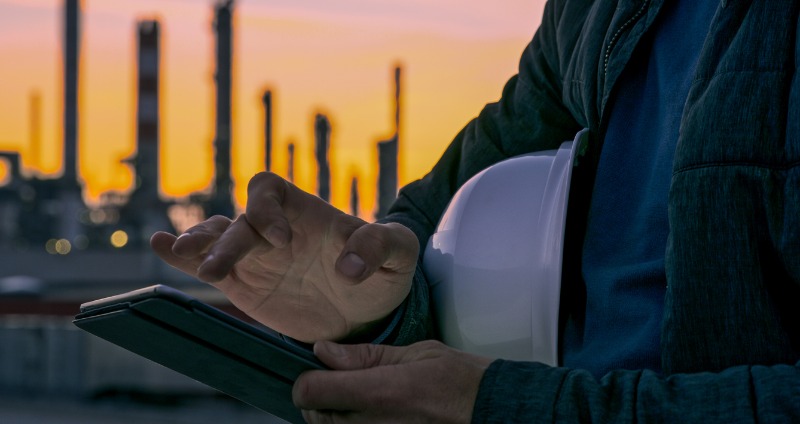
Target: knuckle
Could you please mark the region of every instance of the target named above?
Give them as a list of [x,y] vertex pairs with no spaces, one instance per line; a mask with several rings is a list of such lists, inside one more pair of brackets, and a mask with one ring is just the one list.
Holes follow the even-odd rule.
[[366,224],[362,233],[362,242],[368,247],[370,251],[381,254],[387,251],[391,248],[391,245],[387,230],[382,224]]
[[268,188],[273,188],[280,189],[282,185],[285,187],[286,180],[274,173],[268,171],[264,171],[256,174],[249,180],[247,190],[249,192],[253,190],[262,190]]
[[374,366],[382,363],[382,361],[384,354],[384,349],[379,345],[364,345],[368,348],[359,351],[363,355],[361,359],[362,364],[369,366]]
[[208,218],[204,221],[188,229],[185,233],[190,234],[216,234],[225,230],[231,223],[231,219],[221,215],[215,215]]

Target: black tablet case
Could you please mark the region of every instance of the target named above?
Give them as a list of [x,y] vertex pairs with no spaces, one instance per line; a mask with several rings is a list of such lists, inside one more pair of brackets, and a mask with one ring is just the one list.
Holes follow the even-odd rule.
[[84,304],[73,322],[82,329],[212,387],[253,406],[291,422],[304,422],[300,413],[292,404],[291,393],[293,383],[304,370],[327,369],[311,352],[287,343],[278,336],[253,326],[168,286],[158,285]]

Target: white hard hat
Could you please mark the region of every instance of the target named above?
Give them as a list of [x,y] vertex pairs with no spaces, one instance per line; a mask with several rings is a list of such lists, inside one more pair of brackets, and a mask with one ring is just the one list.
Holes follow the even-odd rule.
[[423,269],[431,285],[435,314],[443,341],[449,345],[468,352],[498,358],[534,361],[556,366],[558,355],[558,324],[563,248],[563,239],[572,167],[575,151],[589,131],[585,130],[578,134],[573,142],[565,142],[556,150],[533,153],[508,159],[484,170],[465,183],[454,196],[424,252]]

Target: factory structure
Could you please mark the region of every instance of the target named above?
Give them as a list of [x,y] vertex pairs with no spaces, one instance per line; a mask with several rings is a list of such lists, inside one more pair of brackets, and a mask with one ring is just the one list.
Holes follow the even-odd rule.
[[[214,174],[211,190],[180,200],[165,199],[160,193],[159,157],[161,100],[159,94],[161,67],[162,24],[157,20],[140,20],[135,27],[136,47],[136,152],[122,161],[130,167],[135,177],[133,187],[126,193],[106,193],[100,206],[90,207],[83,202],[83,186],[78,173],[78,117],[81,32],[81,0],[63,0],[63,174],[56,178],[44,178],[39,175],[23,175],[19,152],[0,151],[0,159],[7,163],[7,178],[0,185],[0,252],[50,256],[75,256],[82,252],[149,252],[148,241],[153,232],[161,230],[175,232],[168,213],[172,207],[190,205],[207,217],[215,214],[233,216],[235,212],[231,166],[232,124],[233,0],[219,0],[214,4],[212,29],[215,37],[215,125],[212,143],[214,150]],[[401,69],[398,65],[394,70],[394,133],[386,140],[377,143],[379,166],[376,218],[383,217],[396,196],[398,188],[398,153],[400,118],[400,87]],[[317,166],[317,196],[328,202],[331,194],[330,142],[332,130],[330,120],[322,113],[314,117],[314,148]],[[271,90],[265,90],[262,96],[264,119],[264,170],[272,169],[273,133],[273,96]],[[30,101],[30,153],[40,150],[40,94],[33,92]],[[352,177],[350,198],[351,213],[358,214],[358,180]],[[289,142],[287,180],[294,181],[295,142]],[[5,254],[0,278],[19,273]]]
[[[135,177],[130,191],[105,193],[100,206],[88,206],[83,200],[84,187],[78,172],[80,70],[81,0],[63,0],[63,173],[57,178],[45,178],[37,173],[23,173],[20,152],[0,150],[0,161],[6,162],[6,178],[0,182],[0,393],[41,396],[48,399],[64,396],[92,399],[110,394],[167,396],[218,396],[217,391],[77,329],[70,323],[81,303],[158,283],[170,285],[229,313],[245,318],[219,291],[165,264],[148,248],[148,239],[157,230],[176,232],[171,217],[175,209],[197,211],[197,220],[216,214],[231,216],[235,213],[231,167],[232,126],[233,0],[215,0],[212,28],[215,38],[215,123],[213,139],[201,141],[214,147],[214,175],[210,189],[181,200],[167,199],[160,192],[159,157],[163,26],[157,19],[142,19],[135,24],[136,55],[135,86],[135,153],[123,160]],[[394,133],[386,140],[377,143],[379,162],[377,217],[383,217],[397,194],[400,115],[400,67],[394,68]],[[313,116],[318,197],[328,202],[331,194],[331,121],[323,113]],[[264,120],[264,170],[272,169],[274,96],[271,90],[262,92]],[[41,142],[41,95],[34,91],[29,99],[30,136],[28,153],[39,155]],[[288,140],[287,180],[295,181],[295,141]],[[350,187],[350,213],[359,214],[358,179],[352,176]]]

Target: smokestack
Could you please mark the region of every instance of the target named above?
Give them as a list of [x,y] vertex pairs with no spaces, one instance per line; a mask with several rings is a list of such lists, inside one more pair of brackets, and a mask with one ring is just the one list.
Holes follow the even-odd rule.
[[399,140],[400,120],[401,98],[401,77],[402,69],[398,64],[394,69],[394,134],[392,138],[382,141],[378,143],[378,160],[379,170],[377,190],[377,209],[375,213],[376,220],[385,217],[389,208],[396,198],[398,188],[399,162],[398,158],[399,154]]
[[395,135],[391,139],[379,142],[377,145],[378,151],[378,162],[379,170],[377,192],[378,197],[377,202],[377,210],[375,213],[375,218],[380,219],[386,216],[389,208],[396,198],[398,182],[397,174],[398,174],[397,168],[398,144],[397,136]]
[[85,208],[81,196],[77,170],[78,100],[80,28],[80,0],[65,0],[64,7],[64,93],[63,122],[63,171],[57,196],[59,207],[55,237],[64,238],[73,242],[83,231],[79,218],[81,213]]
[[295,179],[294,175],[295,171],[295,145],[292,141],[288,145],[288,154],[287,177],[290,182],[294,183]]
[[265,145],[265,167],[266,171],[271,171],[272,153],[272,94],[270,90],[266,90],[263,96],[262,101],[264,107],[265,119],[264,133]]
[[63,180],[69,184],[77,182],[77,144],[78,122],[78,86],[79,64],[80,26],[80,0],[65,0],[65,27],[64,50],[64,96],[63,125],[64,149]]
[[231,157],[231,80],[232,58],[232,16],[233,0],[221,0],[215,6],[215,14],[213,26],[216,36],[216,68],[214,76],[216,84],[216,121],[214,147],[215,151],[215,179],[209,215],[221,215],[231,217],[234,211],[232,198]]
[[354,175],[351,180],[350,195],[350,205],[351,215],[358,217],[359,215],[359,206],[358,183],[358,178]]
[[137,152],[134,166],[137,180],[137,189],[147,200],[158,199],[159,175],[159,79],[160,57],[160,26],[158,21],[152,20],[146,20],[138,23],[138,57],[137,136]]
[[331,127],[328,118],[321,114],[317,114],[315,120],[315,154],[318,167],[317,182],[318,196],[326,202],[330,202],[330,170],[328,156],[330,145],[330,135]]
[[402,70],[400,65],[397,65],[394,70],[394,78],[395,90],[394,97],[395,116],[394,127],[396,137],[399,139],[400,121],[400,110],[401,106],[400,102],[401,92],[401,74]]

